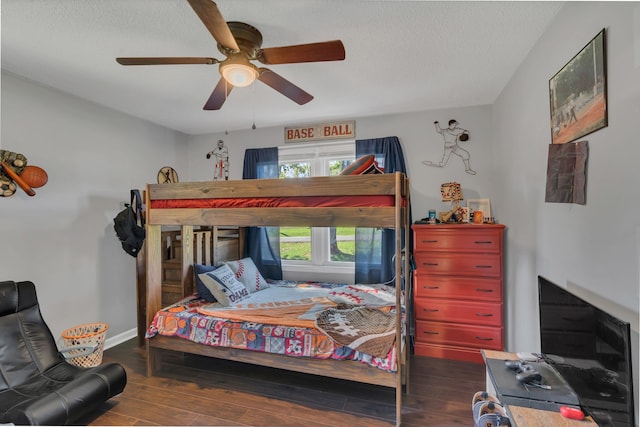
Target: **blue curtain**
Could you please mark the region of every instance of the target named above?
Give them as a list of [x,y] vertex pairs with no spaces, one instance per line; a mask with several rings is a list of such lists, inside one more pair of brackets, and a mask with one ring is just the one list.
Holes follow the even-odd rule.
[[[394,269],[393,256],[395,252],[395,231],[388,229],[364,228],[356,228],[355,283],[384,283],[392,281],[394,277]],[[406,172],[406,168],[402,149],[398,137],[387,137],[356,141],[356,159],[365,155],[374,154],[379,165],[384,168],[385,173]]]
[[[247,253],[244,255],[251,257],[256,266],[264,277],[276,280],[282,279],[282,269],[280,256],[279,235],[279,227],[248,227],[247,231],[246,248]],[[279,174],[278,159],[278,150],[276,146],[272,148],[254,149],[249,149],[245,150],[245,154],[243,172],[243,179],[253,179],[278,178]]]

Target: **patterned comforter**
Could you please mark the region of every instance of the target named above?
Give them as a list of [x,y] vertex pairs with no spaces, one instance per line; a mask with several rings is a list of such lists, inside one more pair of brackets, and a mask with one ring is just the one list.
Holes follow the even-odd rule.
[[[357,351],[347,346],[342,345],[318,328],[280,325],[256,321],[231,320],[213,315],[215,307],[210,303],[194,295],[157,312],[145,336],[149,339],[158,334],[166,336],[175,336],[205,345],[227,347],[278,354],[326,359],[356,360],[390,372],[396,372],[395,349],[391,344],[388,351],[383,351],[384,357],[378,357]],[[347,304],[351,307],[368,307],[372,304],[378,310],[395,313],[395,288],[382,285],[350,285],[313,282],[269,281],[271,287],[276,289],[276,294],[282,288],[288,288],[293,293],[297,287],[307,292],[326,292],[337,305]]]

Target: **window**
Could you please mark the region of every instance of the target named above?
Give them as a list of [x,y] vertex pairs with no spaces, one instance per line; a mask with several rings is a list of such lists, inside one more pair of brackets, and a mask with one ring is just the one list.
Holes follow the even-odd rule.
[[[280,227],[280,251],[282,260],[283,270],[318,271],[323,267],[330,266],[334,269],[348,269],[353,270],[355,257],[355,227],[300,227]],[[281,179],[339,175],[342,170],[352,162],[355,156],[355,147],[353,141],[348,142],[316,144],[305,144],[301,146],[291,146],[279,147],[279,175]]]

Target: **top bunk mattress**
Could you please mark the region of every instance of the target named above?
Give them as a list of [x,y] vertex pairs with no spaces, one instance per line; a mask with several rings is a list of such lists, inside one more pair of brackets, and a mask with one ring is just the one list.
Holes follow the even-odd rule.
[[395,198],[391,196],[382,195],[380,196],[308,196],[286,197],[262,197],[240,198],[218,198],[204,199],[200,198],[151,200],[151,208],[157,209],[168,208],[249,208],[272,207],[385,207],[394,206]]
[[148,184],[146,196],[147,225],[218,225],[251,226],[341,226],[397,228],[408,225],[406,211],[409,204],[409,186],[406,176],[399,172],[392,174],[331,176],[283,179],[255,179],[220,181],[191,182],[164,184]]

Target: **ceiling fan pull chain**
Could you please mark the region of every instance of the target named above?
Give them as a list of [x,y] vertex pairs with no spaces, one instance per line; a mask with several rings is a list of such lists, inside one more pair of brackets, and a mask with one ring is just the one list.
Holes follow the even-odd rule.
[[253,120],[252,129],[254,130],[256,129],[255,120],[255,85],[252,85],[252,98],[253,116]]

